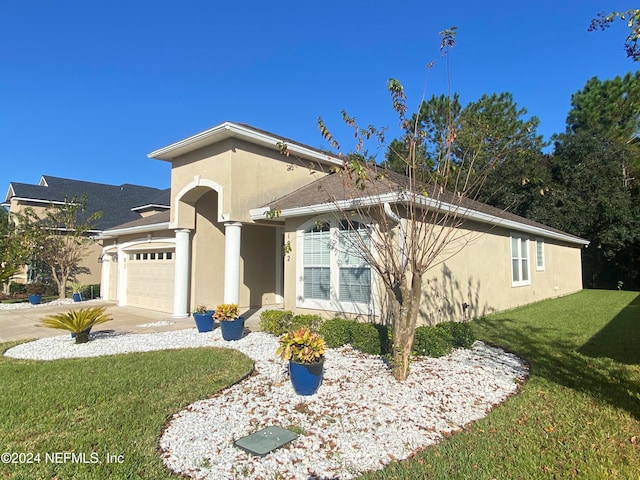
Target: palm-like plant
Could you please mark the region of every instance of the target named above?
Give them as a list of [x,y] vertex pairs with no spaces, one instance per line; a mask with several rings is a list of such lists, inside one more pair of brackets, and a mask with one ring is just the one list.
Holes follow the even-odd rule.
[[104,313],[106,307],[102,306],[69,311],[69,312],[46,316],[41,319],[39,326],[69,331],[76,336],[76,344],[81,343],[86,343],[88,340],[88,333],[91,328],[99,324],[112,320],[110,316]]

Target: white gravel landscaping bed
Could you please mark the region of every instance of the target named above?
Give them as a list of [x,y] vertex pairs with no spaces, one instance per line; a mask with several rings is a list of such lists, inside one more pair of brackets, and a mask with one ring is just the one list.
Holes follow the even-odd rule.
[[[458,350],[440,359],[422,358],[412,363],[410,377],[400,384],[394,380],[382,359],[360,353],[348,347],[329,350],[326,355],[324,381],[317,394],[310,397],[297,396],[288,381],[286,364],[274,355],[278,340],[274,336],[260,332],[250,334],[236,342],[224,342],[218,329],[201,335],[194,329],[153,334],[97,334],[89,344],[77,345],[67,336],[47,338],[19,345],[7,351],[6,355],[18,358],[47,359],[91,356],[162,349],[208,346],[230,347],[239,350],[255,360],[255,372],[250,377],[208,399],[196,402],[171,417],[159,440],[162,460],[169,469],[194,478],[221,479],[247,478],[252,479],[350,479],[365,471],[383,468],[389,462],[406,458],[419,449],[437,442],[442,436],[486,415],[489,410],[515,392],[528,374],[527,366],[517,357],[479,342],[470,350]],[[292,443],[263,457],[253,456],[233,446],[236,439],[273,424],[301,433]]]

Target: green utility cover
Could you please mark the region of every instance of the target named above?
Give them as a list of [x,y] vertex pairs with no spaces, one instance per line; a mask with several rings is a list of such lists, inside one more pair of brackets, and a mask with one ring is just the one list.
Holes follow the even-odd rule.
[[267,455],[268,453],[281,447],[297,438],[298,434],[277,426],[270,426],[245,437],[241,438],[234,442],[235,446],[252,454],[261,457]]

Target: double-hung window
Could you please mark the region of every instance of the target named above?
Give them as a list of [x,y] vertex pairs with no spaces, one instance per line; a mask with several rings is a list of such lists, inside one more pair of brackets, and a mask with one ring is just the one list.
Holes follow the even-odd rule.
[[529,241],[528,237],[511,234],[511,259],[512,281],[512,286],[530,285],[531,283],[530,277],[529,256]]
[[302,244],[298,251],[302,255],[301,269],[303,274],[299,278],[298,305],[302,307],[355,312],[368,312],[372,300],[371,287],[371,270],[364,252],[370,247],[370,228],[362,222],[332,219],[317,222],[300,232],[298,237]]
[[338,253],[339,282],[338,287],[340,301],[363,303],[369,303],[371,298],[371,278],[370,269],[363,252],[370,248],[370,240],[368,230],[365,225],[357,222],[349,222],[344,220],[339,222]]
[[330,226],[328,222],[320,222],[310,229],[304,234],[304,259],[303,257],[304,269],[303,275],[304,281],[304,297],[312,299],[329,300],[330,296],[330,265],[331,249]]

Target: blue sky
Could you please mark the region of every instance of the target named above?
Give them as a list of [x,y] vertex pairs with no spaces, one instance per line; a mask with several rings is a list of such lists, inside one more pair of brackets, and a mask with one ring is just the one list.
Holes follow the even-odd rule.
[[[114,0],[101,2],[81,0],[1,0],[0,5],[0,146],[0,189],[12,182],[36,183],[42,174],[113,184],[130,183],[166,188],[170,182],[169,163],[147,159],[147,153],[227,120],[245,123],[317,147],[326,148],[315,124],[321,115],[349,150],[351,146],[339,115],[342,108],[365,125],[387,126],[396,131],[397,124],[385,86],[389,77],[401,80],[413,108],[422,98],[447,93],[446,67],[440,56],[438,31],[457,25],[457,43],[449,56],[452,91],[460,93],[463,105],[486,94],[510,91],[518,105],[540,119],[539,133],[546,138],[564,130],[571,97],[594,75],[604,80],[638,70],[638,65],[625,58],[622,46],[627,31],[621,22],[603,33],[586,32],[591,18],[599,12],[638,7],[629,2],[582,0],[491,1],[405,2],[353,1],[216,2],[209,0]],[[424,66],[435,60],[435,66],[427,70]]]

